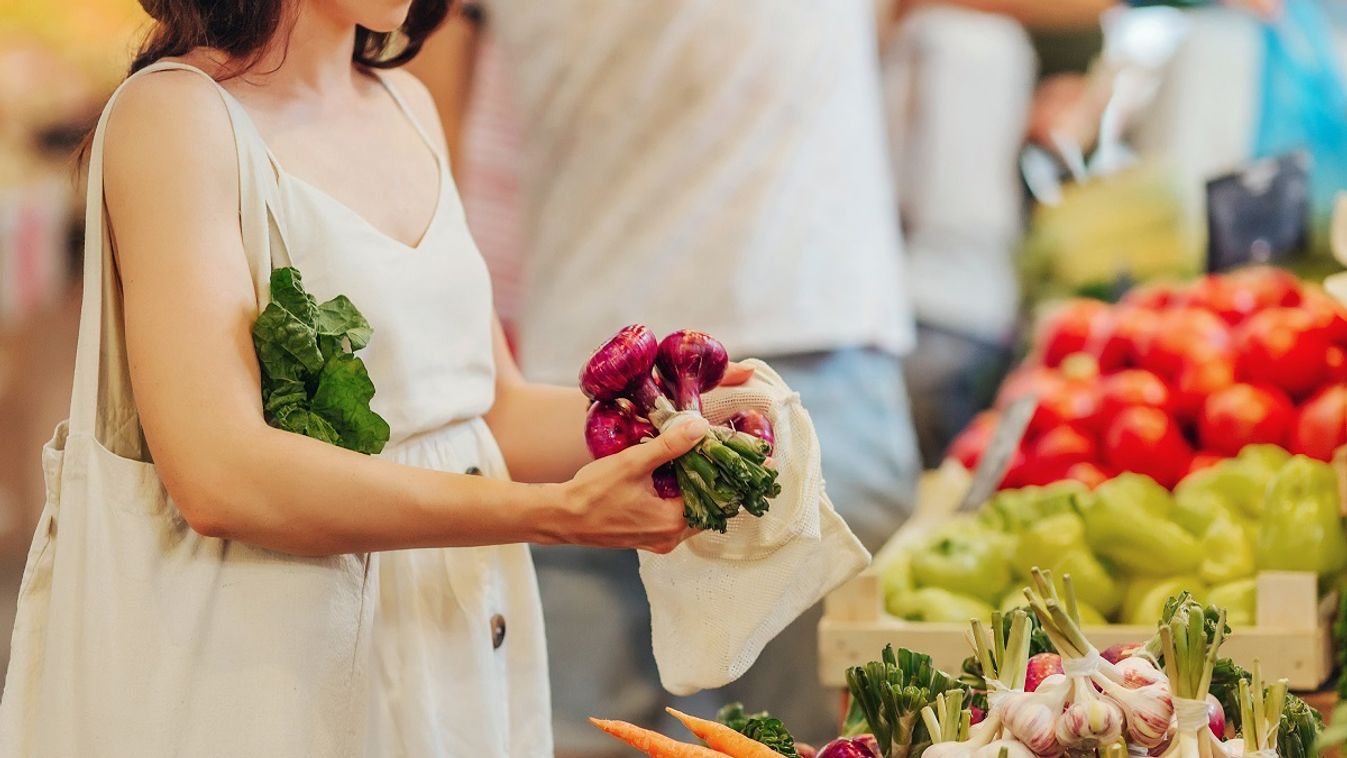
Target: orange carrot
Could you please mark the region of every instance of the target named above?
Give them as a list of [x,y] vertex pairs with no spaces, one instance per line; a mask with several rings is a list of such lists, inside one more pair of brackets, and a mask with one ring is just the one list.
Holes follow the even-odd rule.
[[725,754],[705,747],[676,741],[657,732],[641,728],[626,722],[596,719],[591,717],[589,721],[600,729],[653,758],[726,758]]
[[668,712],[680,721],[699,738],[715,749],[727,754],[733,758],[779,758],[777,753],[765,745],[749,738],[722,724],[688,715],[671,708],[665,708]]

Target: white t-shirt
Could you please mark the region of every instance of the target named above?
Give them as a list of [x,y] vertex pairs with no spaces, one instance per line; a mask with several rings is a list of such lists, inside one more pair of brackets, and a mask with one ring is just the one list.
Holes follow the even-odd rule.
[[504,52],[524,137],[524,273],[519,320],[521,364],[532,379],[571,383],[589,352],[624,324],[641,321],[661,334],[680,328],[699,328],[720,337],[735,356],[767,356],[866,345],[901,354],[912,344],[911,317],[903,286],[900,239],[883,129],[872,2],[865,0],[486,0],[488,25]]

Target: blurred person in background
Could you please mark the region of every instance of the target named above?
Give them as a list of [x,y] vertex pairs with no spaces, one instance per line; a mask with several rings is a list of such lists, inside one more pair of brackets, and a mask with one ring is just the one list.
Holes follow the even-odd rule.
[[1023,232],[1024,196],[1018,171],[1018,157],[1027,137],[1048,143],[1054,130],[1063,128],[1085,93],[1083,70],[1099,46],[1099,14],[1111,4],[1104,0],[880,0],[883,81],[890,145],[908,259],[908,274],[917,323],[917,346],[903,362],[925,465],[936,466],[950,441],[991,399],[1011,360],[1020,306],[1015,254]]
[[[518,329],[521,366],[533,379],[572,383],[590,351],[624,324],[645,320],[658,334],[689,327],[714,334],[736,353],[762,356],[799,392],[817,427],[829,495],[858,536],[873,550],[892,534],[910,510],[918,462],[899,357],[913,344],[878,78],[874,5],[868,0],[827,3],[773,0],[634,2],[488,0],[481,5],[483,21],[502,50],[522,124],[525,237]],[[546,550],[537,553],[552,655],[559,753],[601,754],[612,748],[583,719],[594,712],[655,726],[668,699],[659,687],[650,650],[649,616],[632,552]],[[707,694],[695,708],[704,713],[730,698],[773,712],[805,740],[825,740],[836,732],[836,698],[817,686],[816,612],[799,620],[768,646],[751,672],[725,692]],[[470,86],[472,71],[461,67],[475,22],[463,17],[431,41],[416,70],[436,89],[451,140],[458,131],[451,109]]]

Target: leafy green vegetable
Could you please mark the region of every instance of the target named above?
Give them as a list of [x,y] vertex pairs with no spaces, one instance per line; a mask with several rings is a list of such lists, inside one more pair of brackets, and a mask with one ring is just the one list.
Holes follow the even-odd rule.
[[252,327],[253,342],[261,370],[261,385],[265,418],[271,426],[367,454],[381,452],[391,432],[385,420],[369,408],[375,389],[363,361],[352,353],[368,345],[373,329],[348,298],[340,295],[319,305],[303,288],[301,273],[295,268],[280,268],[271,273],[271,300]]
[[869,732],[875,737],[883,758],[917,758],[931,743],[931,738],[920,716],[921,710],[935,701],[937,695],[952,690],[966,690],[960,682],[934,667],[931,657],[905,649],[899,649],[895,655],[892,645],[886,645],[881,660],[849,669],[846,675],[851,702],[843,732],[847,737]]
[[[987,687],[981,664],[976,656],[970,656],[963,661],[959,681],[973,690],[971,703],[986,711],[988,707],[985,694]],[[1057,652],[1032,609],[1027,605],[1014,609],[1023,611],[1027,618],[1029,633],[1029,641],[1028,658],[1043,652]],[[1001,632],[1004,644],[1009,645],[1012,611],[1001,615]]]
[[[1179,595],[1168,597],[1156,628],[1169,626],[1175,619],[1186,625],[1194,615],[1201,615],[1206,644],[1211,645],[1216,636],[1216,628],[1220,620],[1220,609],[1214,606],[1203,606],[1188,591],[1183,591]],[[1163,661],[1163,651],[1158,632],[1146,645],[1147,652],[1158,661]],[[1229,636],[1232,630],[1228,624],[1223,624],[1222,636]]]
[[[1312,758],[1316,741],[1324,728],[1324,723],[1321,715],[1301,699],[1288,692],[1285,697],[1281,720],[1278,728],[1277,751],[1280,758]],[[1221,703],[1225,711],[1227,720],[1236,731],[1242,727],[1238,696],[1238,684],[1241,679],[1252,683],[1252,674],[1226,657],[1217,661],[1214,666],[1209,690]]]
[[741,703],[733,703],[725,706],[717,713],[716,720],[755,741],[765,745],[778,754],[792,758],[799,758],[793,737],[780,720],[772,717],[766,712],[748,715]]
[[[1302,700],[1287,692],[1278,731],[1278,753],[1281,758],[1312,758],[1315,741],[1324,728],[1322,716]],[[1241,679],[1252,683],[1252,674],[1228,658],[1219,658],[1214,664],[1208,691],[1220,701],[1228,721],[1237,732],[1241,727],[1241,710],[1238,697],[1238,686]],[[1160,623],[1165,626],[1176,620],[1189,624],[1200,613],[1208,645],[1215,637],[1221,609],[1200,604],[1186,591],[1167,600]],[[1163,661],[1158,634],[1146,647],[1158,660]],[[1223,630],[1223,635],[1230,635],[1231,629],[1227,624]]]

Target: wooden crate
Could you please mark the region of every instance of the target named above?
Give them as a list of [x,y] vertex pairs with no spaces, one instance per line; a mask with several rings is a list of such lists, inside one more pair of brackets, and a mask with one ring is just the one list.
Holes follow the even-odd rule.
[[[1319,601],[1315,574],[1299,572],[1262,572],[1257,578],[1257,614],[1255,627],[1236,628],[1221,650],[1246,668],[1258,657],[1268,677],[1286,677],[1294,690],[1315,690],[1327,681],[1332,672],[1333,662],[1330,628],[1336,607],[1336,596]],[[939,668],[955,674],[971,652],[966,638],[967,624],[910,622],[892,616],[885,611],[882,578],[874,567],[832,593],[825,602],[825,612],[819,628],[820,676],[824,686],[843,687],[846,668],[876,659],[887,643],[930,654]],[[893,553],[924,540],[954,509],[967,472],[947,468],[924,475],[919,494],[920,509],[877,555],[874,566],[883,566]],[[1100,649],[1119,643],[1143,641],[1153,636],[1154,627],[1111,625],[1084,628],[1088,638]]]

